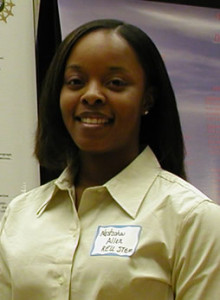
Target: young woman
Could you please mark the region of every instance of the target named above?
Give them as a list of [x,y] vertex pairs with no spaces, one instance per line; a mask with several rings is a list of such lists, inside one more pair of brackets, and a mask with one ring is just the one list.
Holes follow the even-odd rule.
[[83,25],[74,31],[61,43],[48,72],[41,98],[41,110],[36,145],[36,154],[40,163],[48,168],[64,170],[59,178],[14,199],[9,206],[1,224],[0,249],[0,292],[3,300],[46,300],[50,299],[105,300],[131,299],[146,300],[203,300],[218,299],[220,292],[220,233],[218,229],[220,222],[220,207],[180,177],[185,178],[183,138],[175,98],[165,66],[157,49],[149,37],[137,27],[115,20],[96,20]]

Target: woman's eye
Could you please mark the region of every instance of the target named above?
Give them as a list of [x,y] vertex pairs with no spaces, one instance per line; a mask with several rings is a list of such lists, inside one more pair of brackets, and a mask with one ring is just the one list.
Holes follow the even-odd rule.
[[65,84],[70,87],[73,88],[81,88],[83,85],[83,80],[82,80],[79,78],[73,78],[65,80]]
[[120,79],[113,79],[108,82],[108,86],[113,89],[122,89],[126,86],[126,82],[124,80]]

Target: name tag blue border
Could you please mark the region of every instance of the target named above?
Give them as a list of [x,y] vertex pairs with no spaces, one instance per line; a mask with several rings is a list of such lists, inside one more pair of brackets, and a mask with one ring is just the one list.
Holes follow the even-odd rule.
[[[125,257],[129,257],[133,255],[137,248],[140,237],[141,232],[142,230],[142,226],[138,225],[105,225],[103,226],[101,225],[97,227],[96,234],[94,238],[94,239],[91,251],[90,252],[90,256],[114,256]],[[97,254],[92,254],[93,251],[95,246],[95,242],[97,238],[99,233],[99,229],[102,228],[108,228],[110,227],[117,228],[121,228],[136,227],[140,228],[138,235],[137,244],[136,244],[133,252],[132,255],[120,255],[115,253]]]

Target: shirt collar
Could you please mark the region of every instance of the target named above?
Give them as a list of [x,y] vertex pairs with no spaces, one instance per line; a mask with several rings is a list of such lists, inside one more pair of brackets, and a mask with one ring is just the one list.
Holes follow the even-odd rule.
[[73,177],[71,176],[69,168],[67,167],[55,181],[55,185],[61,190],[67,190],[72,189],[73,184],[72,179],[75,175]]
[[45,185],[45,187],[43,191],[44,195],[44,199],[46,199],[41,205],[38,210],[37,213],[37,215],[39,218],[46,209],[49,203],[50,202],[51,202],[53,198],[59,190],[64,191],[70,191],[68,190],[72,189],[72,182],[68,167],[66,168],[57,179],[52,181]]
[[151,149],[148,146],[136,159],[117,175],[105,184],[106,188],[107,188],[111,195],[124,210],[133,218],[135,218],[143,200],[155,179],[161,170],[159,163]]
[[[148,146],[142,153],[123,170],[118,174],[106,183],[104,186],[109,192],[115,201],[134,219],[140,207],[143,200],[155,179],[159,173],[161,169],[160,165],[151,149]],[[49,183],[44,191],[44,199],[46,199],[40,207],[37,212],[38,218],[44,212],[48,205],[55,195],[59,190],[64,191],[68,191],[72,190],[72,178],[69,172],[69,168],[66,168],[57,179]]]

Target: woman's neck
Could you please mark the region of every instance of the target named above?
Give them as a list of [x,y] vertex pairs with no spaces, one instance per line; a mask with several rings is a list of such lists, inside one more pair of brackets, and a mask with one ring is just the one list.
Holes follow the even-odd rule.
[[92,154],[94,153],[79,152],[79,167],[78,172],[76,175],[74,183],[76,192],[76,206],[79,207],[80,200],[84,190],[89,187],[98,186],[102,185],[108,181],[115,176],[132,162],[139,153],[139,151],[132,151],[134,152],[124,154],[124,153],[101,153],[103,154],[98,153]]
[[106,182],[112,178],[132,162],[139,153],[138,152],[130,154],[125,157],[124,152],[122,156],[120,153],[112,153],[96,154],[86,153],[82,152],[84,153],[80,153],[80,165],[78,174],[76,178],[75,185],[82,185],[86,187],[102,185]]

